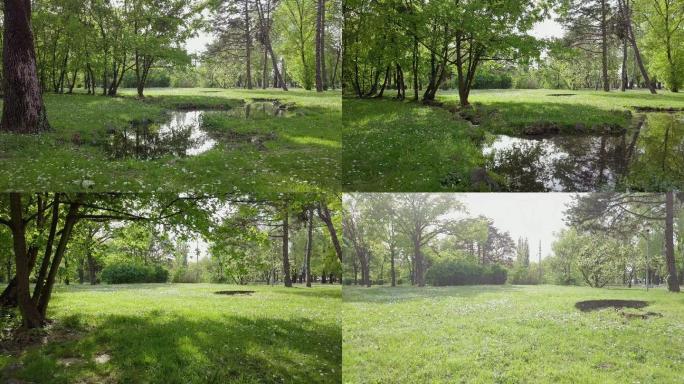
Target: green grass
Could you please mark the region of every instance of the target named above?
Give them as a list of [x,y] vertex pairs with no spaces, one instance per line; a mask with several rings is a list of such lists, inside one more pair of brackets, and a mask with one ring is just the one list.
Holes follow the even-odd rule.
[[[473,286],[440,288],[343,288],[343,382],[348,383],[598,383],[681,383],[684,377],[684,296],[657,289],[646,292],[642,288],[622,289],[596,289],[584,287],[531,286]],[[642,310],[662,313],[662,318],[627,319],[612,308],[584,313],[573,307],[577,301],[594,299],[624,299],[645,300],[651,304]]]
[[[312,288],[290,288],[258,286],[237,286],[202,284],[146,284],[141,285],[61,287],[55,294],[48,316],[55,319],[47,345],[31,346],[17,358],[4,354],[0,360],[0,368],[7,381],[9,372],[15,379],[39,383],[291,383],[297,382],[332,383],[341,382],[341,327],[340,318],[341,290],[339,286],[316,286]],[[215,290],[256,290],[252,296],[216,295]],[[110,361],[98,363],[94,360],[105,353]],[[17,361],[21,362],[21,369],[6,368]]]
[[[325,190],[339,190],[339,153],[341,146],[341,101],[339,92],[330,91],[323,94],[298,90],[287,92],[272,90],[152,89],[146,91],[147,98],[143,101],[135,99],[133,90],[122,90],[123,97],[112,98],[99,96],[45,94],[45,104],[53,132],[35,136],[0,134],[0,190],[82,190],[84,186],[96,191],[184,191],[224,192],[232,189],[271,192],[291,192]],[[170,155],[156,160],[121,159],[113,160],[106,153],[102,145],[107,141],[107,129],[124,129],[130,121],[146,119],[164,121],[167,110],[195,108],[206,109],[231,109],[251,99],[274,99],[295,104],[297,112],[286,118],[248,120],[232,117],[212,118],[212,133],[218,137],[218,146],[196,157],[177,158]],[[272,137],[265,144],[265,150],[249,143],[238,145],[225,139],[231,132],[239,130]],[[81,138],[81,144],[74,144],[75,135]]]
[[[535,90],[474,90],[468,100],[483,114],[483,127],[493,132],[512,134],[519,133],[521,129],[538,122],[551,122],[566,130],[570,130],[578,124],[583,124],[587,129],[604,124],[618,125],[627,128],[631,122],[631,115],[635,107],[668,108],[684,108],[684,93],[674,93],[662,91],[655,96],[644,90],[634,90],[623,93],[619,91],[609,92],[580,90],[576,91],[539,89]],[[458,93],[453,91],[440,93],[437,98],[448,106],[458,104]],[[572,96],[549,96],[553,94],[575,94]]]
[[450,176],[454,179],[467,180],[470,169],[483,161],[481,151],[472,144],[472,136],[482,135],[477,129],[469,129],[467,123],[457,119],[445,109],[422,106],[394,101],[387,99],[374,101],[345,99],[343,117],[344,121],[342,162],[343,166],[343,185],[346,190],[379,192],[392,191],[421,191],[426,192],[443,190],[441,181],[454,170],[461,171]]
[[[342,184],[345,190],[372,192],[405,191],[435,192],[442,191],[484,191],[489,189],[477,175],[484,168],[489,171],[489,177],[498,183],[502,190],[508,190],[506,175],[496,175],[488,165],[491,161],[482,154],[481,145],[494,140],[495,134],[521,135],[525,128],[541,123],[549,123],[558,127],[562,133],[576,135],[579,124],[586,134],[603,132],[605,125],[629,128],[636,124],[636,110],[632,107],[671,108],[684,108],[684,94],[661,93],[653,96],[644,91],[612,92],[549,90],[476,90],[470,95],[474,108],[466,114],[479,116],[480,125],[475,127],[455,113],[458,97],[455,92],[438,93],[438,100],[444,103],[443,107],[425,106],[408,101],[400,102],[389,98],[369,100],[345,99],[343,118]],[[681,130],[680,123],[668,122],[651,113],[649,123],[660,123],[663,127],[651,126],[641,134],[639,146],[645,146],[647,138],[656,144],[642,150],[640,161],[631,163],[630,174],[618,182],[619,189],[646,190],[663,190],[681,185],[681,179],[676,176],[676,167],[663,166],[663,161],[655,158],[669,151],[668,162],[678,162],[679,141],[672,138],[665,140],[664,125],[670,127],[669,136]],[[566,97],[548,96],[560,93],[571,93],[576,95]],[[570,148],[581,157],[583,148]],[[662,141],[671,141],[668,145],[662,145]],[[629,130],[627,140],[633,135]]]

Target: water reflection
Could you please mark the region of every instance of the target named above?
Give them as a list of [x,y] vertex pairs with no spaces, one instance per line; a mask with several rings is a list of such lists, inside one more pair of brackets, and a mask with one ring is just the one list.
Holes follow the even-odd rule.
[[213,148],[217,142],[201,129],[201,122],[204,111],[173,111],[170,115],[170,120],[162,124],[158,124],[150,122],[134,122],[122,130],[111,135],[108,150],[111,156],[116,159],[131,157],[147,160],[169,155],[178,157],[197,156]]
[[270,101],[258,101],[247,103],[241,107],[233,108],[225,112],[229,116],[246,119],[270,118],[275,117],[284,117],[288,116],[292,113],[289,106],[287,104],[283,104],[276,100]]
[[620,136],[557,136],[542,138],[523,138],[504,136],[496,136],[493,142],[484,146],[483,153],[490,158],[486,168],[506,179],[506,189],[513,191],[589,191],[612,190],[663,190],[675,187],[681,188],[684,178],[684,124],[682,115],[657,113],[641,117],[643,123]]

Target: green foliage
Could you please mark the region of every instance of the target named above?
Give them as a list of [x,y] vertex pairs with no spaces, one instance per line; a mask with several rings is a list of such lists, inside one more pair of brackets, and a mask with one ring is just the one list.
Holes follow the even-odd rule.
[[159,265],[151,266],[137,264],[119,263],[107,265],[102,272],[102,280],[109,284],[153,283],[163,283],[168,281],[169,274],[167,270]]
[[476,285],[479,284],[505,284],[507,277],[507,271],[502,267],[496,264],[486,265],[480,265],[462,261],[446,260],[442,260],[433,264],[428,270],[426,274],[426,282],[434,286]]
[[508,277],[508,282],[512,284],[519,285],[533,285],[540,284],[539,277],[538,267],[534,264],[526,266],[521,264],[517,264],[509,270]]

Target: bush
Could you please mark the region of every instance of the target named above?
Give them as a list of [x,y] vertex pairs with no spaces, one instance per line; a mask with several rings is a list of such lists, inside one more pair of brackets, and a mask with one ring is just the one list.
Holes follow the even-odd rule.
[[539,284],[539,278],[538,269],[529,267],[521,266],[515,266],[511,271],[510,276],[511,274],[510,282],[511,284],[524,285],[535,285]]
[[346,286],[352,285],[353,281],[353,279],[351,278],[344,278],[342,282],[343,282],[343,285],[348,285]]
[[373,284],[378,285],[384,285],[384,281],[383,279],[379,279],[374,282],[373,283]]
[[148,266],[136,264],[120,263],[107,265],[102,272],[102,280],[109,284],[147,283],[163,283],[168,281],[169,272],[161,266]]
[[186,267],[182,267],[175,270],[173,274],[172,281],[174,283],[199,283],[204,281],[204,271],[200,270],[202,268],[195,265],[193,265]]
[[434,286],[465,285],[488,284],[505,284],[507,277],[507,271],[499,265],[491,265],[483,266],[463,261],[444,260],[437,262],[430,267],[426,274],[426,282]]
[[403,280],[404,279],[401,278],[397,279],[396,283],[397,285],[401,285],[403,284]]

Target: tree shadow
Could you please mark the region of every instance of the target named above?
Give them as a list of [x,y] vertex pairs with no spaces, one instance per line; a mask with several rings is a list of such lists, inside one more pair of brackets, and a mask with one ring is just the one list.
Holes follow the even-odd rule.
[[[308,297],[312,297],[324,299],[342,299],[342,290],[324,289],[317,288],[316,286],[309,288],[304,285],[300,286],[293,286],[292,289],[288,289],[285,291],[274,291],[275,294],[279,293],[285,295],[289,295],[293,294]],[[340,284],[335,284],[327,285],[326,283],[325,287],[336,287]],[[322,284],[318,286],[323,287]]]
[[374,303],[403,302],[422,299],[448,297],[473,298],[483,294],[492,293],[514,292],[522,290],[520,287],[512,285],[474,285],[476,286],[422,287],[414,287],[406,286],[390,287],[376,286],[368,288],[364,288],[360,286],[345,286],[343,290],[343,302],[359,302]]
[[[67,383],[77,382],[156,383],[286,383],[292,382],[325,383],[341,383],[341,329],[339,325],[325,325],[306,318],[286,319],[264,318],[251,318],[227,315],[223,317],[195,319],[190,315],[180,316],[159,311],[151,311],[144,316],[107,316],[84,336],[76,340],[56,341],[27,351],[21,359],[22,368],[13,373],[14,378],[36,382]],[[79,322],[78,316],[71,316],[67,323],[74,326]]]

